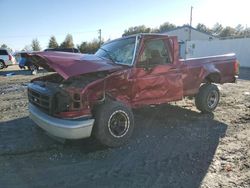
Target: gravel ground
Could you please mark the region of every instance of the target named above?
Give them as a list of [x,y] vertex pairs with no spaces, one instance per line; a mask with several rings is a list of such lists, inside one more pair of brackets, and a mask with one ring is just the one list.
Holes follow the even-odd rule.
[[[67,141],[63,143],[56,141],[39,128],[28,118],[27,97],[26,87],[29,80],[35,77],[28,71],[19,71],[14,69],[17,67],[11,67],[0,72],[0,187],[84,187],[182,187],[201,188],[234,187],[250,188],[250,69],[242,69],[238,84],[225,84],[220,86],[221,100],[219,105],[213,114],[202,114],[197,111],[192,100],[187,99],[180,102],[154,107],[148,107],[140,109],[134,111],[135,117],[135,132],[127,145],[113,149],[100,147],[92,138],[75,141]],[[9,77],[3,76],[9,72],[15,72],[14,76]],[[40,72],[37,76],[44,74]]]

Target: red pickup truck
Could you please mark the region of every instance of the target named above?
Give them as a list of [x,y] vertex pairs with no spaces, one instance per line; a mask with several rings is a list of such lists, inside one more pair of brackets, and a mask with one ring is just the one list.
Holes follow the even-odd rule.
[[55,73],[33,79],[28,87],[29,110],[31,119],[42,128],[52,135],[66,139],[79,139],[89,137],[92,135],[104,145],[112,147],[118,146],[127,142],[133,131],[134,125],[134,119],[132,109],[147,105],[155,105],[180,100],[187,96],[195,98],[195,104],[200,111],[206,113],[212,112],[216,107],[219,101],[220,96],[218,88],[214,83],[222,84],[225,83],[234,83],[238,74],[238,62],[234,54],[230,54],[218,56],[188,59],[184,60],[179,58],[179,46],[177,38],[159,34],[138,34],[136,35],[120,38],[106,43],[93,55],[68,53],[62,52],[39,52],[31,54],[30,58],[33,63]]

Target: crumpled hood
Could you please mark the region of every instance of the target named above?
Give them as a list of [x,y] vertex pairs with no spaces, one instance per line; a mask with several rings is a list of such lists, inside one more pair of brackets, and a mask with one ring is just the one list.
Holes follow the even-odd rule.
[[100,58],[94,55],[86,54],[71,53],[63,52],[37,52],[30,54],[30,59],[33,63],[38,65],[42,67],[48,71],[55,71],[59,74],[65,79],[67,79],[71,77],[88,73],[98,72],[103,71],[107,71],[114,72],[114,71],[122,69],[123,67],[119,65],[117,65],[108,60]]

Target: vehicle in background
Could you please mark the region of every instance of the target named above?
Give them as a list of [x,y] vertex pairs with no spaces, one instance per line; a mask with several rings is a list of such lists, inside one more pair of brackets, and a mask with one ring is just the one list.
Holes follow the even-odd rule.
[[64,52],[79,53],[81,52],[76,48],[49,48],[44,50],[45,51],[53,51]]
[[8,66],[16,64],[16,60],[15,59],[7,49],[1,48],[0,49],[0,69],[7,68]]
[[36,72],[39,68],[39,66],[34,64],[29,60],[28,55],[29,57],[28,53],[30,52],[18,52],[14,54],[14,55],[17,60],[18,64],[20,68],[20,69],[24,69],[28,68],[28,70],[35,71],[36,69]]

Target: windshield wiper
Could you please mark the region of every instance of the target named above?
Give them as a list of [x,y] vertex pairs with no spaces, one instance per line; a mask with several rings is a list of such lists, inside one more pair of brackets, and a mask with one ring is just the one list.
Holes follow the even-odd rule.
[[114,63],[116,63],[116,60],[112,57],[111,53],[113,53],[103,48],[98,48],[104,51],[104,53],[105,51],[111,61]]

